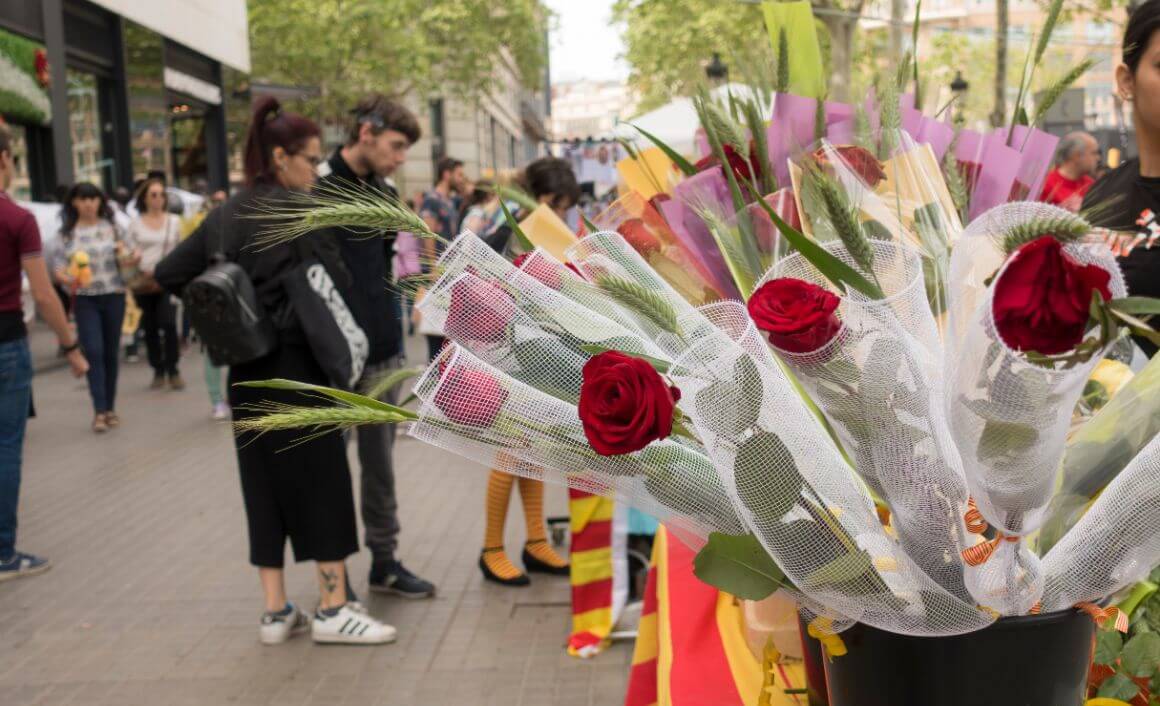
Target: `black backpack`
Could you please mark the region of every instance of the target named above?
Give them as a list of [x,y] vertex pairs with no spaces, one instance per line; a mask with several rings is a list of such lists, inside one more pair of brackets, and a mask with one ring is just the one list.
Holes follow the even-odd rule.
[[223,211],[216,230],[218,238],[209,267],[185,287],[182,300],[192,325],[205,345],[211,361],[218,366],[234,366],[258,359],[271,353],[277,345],[277,331],[258,298],[248,273],[238,264],[229,260],[225,253],[224,230],[229,215]]

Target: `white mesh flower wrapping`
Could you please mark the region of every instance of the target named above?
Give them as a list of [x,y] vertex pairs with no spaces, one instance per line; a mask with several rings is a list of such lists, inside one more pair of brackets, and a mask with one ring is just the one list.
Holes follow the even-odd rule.
[[1158,434],[1104,490],[1089,510],[1043,559],[1046,582],[1043,604],[1044,610],[1059,610],[1080,602],[1099,601],[1133,582],[1145,579],[1153,567],[1160,565],[1160,435]]
[[[967,326],[952,326],[963,335],[956,348],[946,348],[946,404],[950,427],[961,455],[968,485],[982,515],[995,528],[1007,535],[1025,536],[1040,527],[1055,487],[1055,480],[1073,410],[1088,377],[1103,354],[1065,369],[1052,369],[1030,362],[1025,355],[1008,347],[1000,337],[993,317],[993,287],[982,294]],[[1079,262],[1096,264],[1111,273],[1110,289],[1114,298],[1124,296],[1127,292],[1112,253],[1103,245],[1072,244],[1064,251]],[[999,219],[991,218],[987,221],[997,228]],[[951,260],[961,257],[958,250]]]
[[585,438],[575,405],[558,399],[504,375],[455,344],[442,351],[414,388],[420,401],[419,420],[408,429],[413,437],[502,471],[557,483],[592,493],[618,498],[682,529],[684,535],[704,539],[711,530],[740,535],[743,531],[707,456],[688,445],[670,440],[658,442],[635,454],[610,457],[596,455]]
[[[878,275],[888,297],[874,301],[851,294],[843,298],[838,313],[842,328],[837,336],[820,350],[807,353],[778,352],[831,423],[860,476],[889,506],[902,544],[915,563],[953,594],[966,601],[970,596],[964,583],[962,551],[973,544],[961,520],[967,506],[968,495],[959,457],[946,425],[941,396],[937,331],[926,297],[920,256],[909,247],[892,243],[874,243],[873,248]],[[829,284],[800,254],[793,254],[774,266],[766,280],[791,277],[825,287]],[[853,266],[844,248],[831,244],[830,250]],[[999,610],[995,602],[979,601]]]
[[[881,526],[870,495],[802,401],[790,380],[771,363],[759,363],[723,331],[695,337],[669,371],[683,392],[682,408],[691,418],[740,516],[801,592],[846,617],[895,632],[918,635],[947,635],[978,630],[993,621],[992,615],[949,593],[915,564]],[[681,319],[681,330],[704,330],[694,312]]]

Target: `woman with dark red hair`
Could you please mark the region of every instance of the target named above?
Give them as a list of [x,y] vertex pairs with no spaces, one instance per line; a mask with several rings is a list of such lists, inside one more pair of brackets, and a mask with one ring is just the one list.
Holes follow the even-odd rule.
[[[340,432],[323,433],[303,443],[300,433],[290,431],[238,436],[235,441],[249,531],[251,563],[258,567],[266,604],[260,627],[260,641],[269,644],[280,643],[309,622],[315,642],[379,644],[395,640],[395,629],[370,617],[348,594],[344,558],[358,551],[353,495],[344,442]],[[329,381],[311,350],[284,284],[287,275],[309,258],[322,262],[336,282],[347,276],[334,239],[313,233],[298,241],[260,249],[250,247],[262,224],[245,215],[312,188],[322,156],[319,127],[304,117],[284,112],[273,97],[257,101],[247,139],[245,153],[246,188],[207,216],[201,225],[155,268],[154,278],[166,289],[178,294],[220,254],[244,268],[266,313],[278,330],[276,350],[262,358],[231,367],[229,399],[235,421],[252,416],[255,405],[271,403],[303,404],[303,397],[296,393],[235,386],[240,382],[283,378],[326,385]],[[316,561],[321,602],[311,621],[286,598],[283,567],[285,542],[288,537],[297,561]]]

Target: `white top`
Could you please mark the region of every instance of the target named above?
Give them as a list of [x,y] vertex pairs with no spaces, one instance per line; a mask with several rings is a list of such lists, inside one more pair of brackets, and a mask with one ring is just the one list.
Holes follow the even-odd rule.
[[141,261],[139,266],[142,271],[149,273],[153,272],[159,262],[176,247],[180,240],[181,223],[178,216],[167,213],[161,229],[155,230],[146,225],[141,216],[134,217],[129,227],[130,240],[141,250]]

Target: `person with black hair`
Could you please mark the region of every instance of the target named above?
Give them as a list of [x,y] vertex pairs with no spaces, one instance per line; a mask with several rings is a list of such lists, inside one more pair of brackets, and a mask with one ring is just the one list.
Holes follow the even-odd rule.
[[[395,429],[393,425],[360,426],[356,431],[361,485],[361,511],[365,532],[365,542],[373,557],[368,579],[369,590],[413,598],[433,597],[436,586],[409,571],[397,557],[400,528],[393,459]],[[339,187],[364,189],[381,193],[384,199],[398,199],[398,192],[388,180],[405,162],[409,148],[422,136],[417,118],[405,106],[378,93],[365,96],[354,108],[346,141],[320,169],[321,184]],[[392,253],[397,233],[386,233],[380,238],[368,238],[362,230],[336,229],[335,234],[355,286],[347,301],[358,324],[367,335],[370,346],[367,365],[357,387],[363,390],[389,371],[402,367],[403,344],[401,318],[396,293],[390,286]],[[390,391],[388,401],[394,402],[395,390]]]
[[[1111,245],[1118,258],[1130,295],[1160,298],[1160,0],[1147,0],[1133,10],[1126,26],[1122,49],[1123,61],[1115,70],[1116,89],[1120,97],[1131,105],[1138,157],[1126,160],[1094,185],[1084,197],[1083,210],[1092,213],[1092,224],[1118,231],[1111,238]],[[1155,355],[1158,346],[1138,336],[1136,341],[1148,356]]]
[[150,389],[161,390],[167,385],[174,390],[183,390],[185,385],[178,368],[180,353],[176,310],[168,293],[163,291],[153,277],[153,270],[162,259],[177,246],[181,238],[181,223],[179,217],[167,212],[167,195],[164,182],[156,178],[147,178],[141,186],[136,197],[137,216],[132,219],[129,229],[130,238],[141,249],[140,278],[131,284],[134,298],[142,313],[140,327],[144,334],[148,359],[154,373]]
[[135,262],[137,256],[132,244],[115,224],[113,211],[104,192],[90,182],[75,184],[67,193],[63,201],[60,238],[50,257],[51,267],[56,281],[74,297],[75,319],[81,346],[90,365],[87,378],[94,411],[93,432],[103,433],[120,425],[120,419],[115,410],[121,334],[126,308],[125,285],[120,272],[120,264]]
[[[265,612],[260,619],[259,638],[265,644],[281,643],[309,624],[316,643],[379,644],[394,641],[396,630],[366,614],[362,607],[351,601],[346,589],[345,559],[358,550],[353,492],[343,436],[338,430],[315,435],[305,441],[294,431],[237,435],[235,442],[249,533],[250,562],[257,567],[264,594]],[[350,290],[350,279],[335,241],[324,232],[264,248],[252,247],[263,224],[245,215],[287,201],[294,192],[310,191],[323,158],[318,125],[304,117],[282,111],[278,101],[268,96],[256,102],[246,142],[244,168],[247,187],[205,217],[197,229],[158,265],[153,276],[170,292],[178,294],[220,256],[237,263],[247,273],[265,313],[277,331],[277,345],[269,355],[230,367],[228,397],[235,421],[261,414],[254,410],[269,404],[303,404],[303,396],[291,392],[241,386],[237,383],[281,378],[326,385],[329,380],[312,350],[286,285],[291,275],[307,261],[320,261],[342,291]],[[296,561],[315,561],[320,599],[312,620],[287,600],[284,573],[285,540],[289,539]]]
[[541,203],[548,205],[561,219],[566,221],[566,213],[580,202],[581,190],[570,162],[556,157],[543,157],[530,163],[524,170],[523,182],[529,193]]
[[[459,231],[458,215],[462,198],[467,187],[467,182],[462,161],[454,158],[445,156],[436,163],[434,184],[432,189],[424,193],[419,213],[431,231],[449,241],[455,238]],[[424,254],[427,261],[424,265],[425,269],[430,267],[436,260],[440,252],[437,242],[432,239],[427,239],[423,241]],[[426,337],[428,345],[428,359],[434,359],[444,344],[445,337],[428,333]]]

